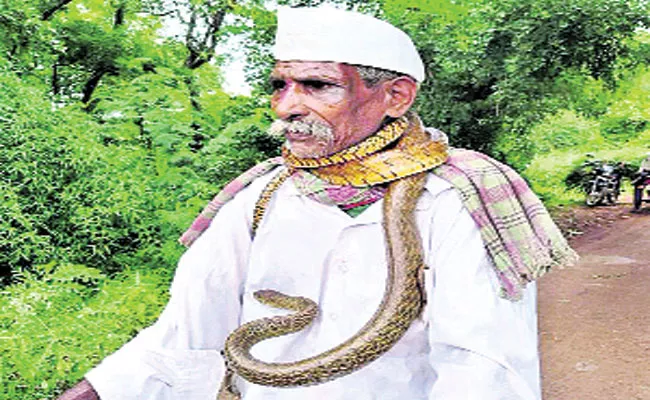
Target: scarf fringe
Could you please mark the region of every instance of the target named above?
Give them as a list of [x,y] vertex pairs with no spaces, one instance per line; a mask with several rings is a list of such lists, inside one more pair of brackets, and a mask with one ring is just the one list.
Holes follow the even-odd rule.
[[575,264],[579,257],[570,247],[543,204],[519,175],[509,167],[480,153],[461,149],[452,149],[446,163],[434,169],[433,173],[448,181],[459,191],[462,201],[479,228],[484,244],[493,264],[501,285],[501,296],[511,300],[520,300],[526,284],[541,277],[553,267]]

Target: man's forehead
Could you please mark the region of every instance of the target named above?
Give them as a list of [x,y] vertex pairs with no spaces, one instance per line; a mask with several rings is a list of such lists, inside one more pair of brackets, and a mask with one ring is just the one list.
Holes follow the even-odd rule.
[[297,78],[334,78],[343,79],[349,76],[355,69],[347,64],[332,62],[299,61],[277,61],[270,77]]

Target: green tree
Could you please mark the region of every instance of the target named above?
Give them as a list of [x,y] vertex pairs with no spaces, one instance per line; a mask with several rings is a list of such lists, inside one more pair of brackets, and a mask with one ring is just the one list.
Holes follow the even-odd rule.
[[[450,133],[453,144],[482,150],[507,159],[506,153],[528,152],[525,134],[530,124],[552,109],[545,101],[552,92],[554,80],[567,70],[581,71],[594,77],[613,80],[616,61],[627,52],[627,40],[640,27],[648,25],[648,4],[643,1],[585,1],[581,0],[561,1],[554,0],[532,1],[477,1],[439,2],[432,6],[430,2],[387,1],[382,5],[389,19],[401,26],[414,37],[428,68],[428,81],[423,85],[418,108],[425,119]],[[503,142],[518,143],[515,148],[503,148]]]
[[[218,188],[241,171],[278,150],[261,132],[271,120],[261,107],[267,107],[263,99],[233,99],[220,89],[221,72],[207,49],[205,62],[188,67],[186,62],[191,53],[186,42],[163,37],[158,33],[165,13],[158,4],[130,1],[77,0],[72,2],[32,2],[19,8],[17,1],[3,11],[0,28],[12,33],[0,40],[0,46],[8,50],[6,59],[0,56],[0,122],[2,126],[0,138],[0,187],[3,200],[0,227],[0,275],[6,283],[51,260],[83,264],[112,274],[127,266],[172,268],[181,250],[175,239]],[[26,32],[19,23],[9,23],[25,16],[32,31]],[[205,144],[219,142],[207,149]]]

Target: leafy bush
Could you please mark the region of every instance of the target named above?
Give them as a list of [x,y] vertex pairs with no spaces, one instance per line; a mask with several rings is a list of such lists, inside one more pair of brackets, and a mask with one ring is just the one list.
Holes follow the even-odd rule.
[[584,143],[590,142],[597,139],[598,133],[598,123],[585,118],[569,110],[562,110],[557,113],[546,118],[531,129],[530,136],[536,147],[536,152],[546,153],[552,150],[574,148]]
[[650,72],[647,66],[640,66],[634,69],[626,71],[624,75],[625,79],[622,79],[619,86],[612,96],[612,100],[608,108],[607,112],[602,115],[601,120],[601,130],[605,138],[614,142],[619,143],[636,138],[644,131],[650,128],[648,124],[650,120],[650,99],[647,94],[650,90]]
[[643,118],[639,118],[636,116],[610,116],[602,122],[601,127],[603,134],[609,139],[613,141],[626,141],[637,136],[638,133],[646,129],[648,125],[648,121]]
[[[3,167],[0,184],[3,188],[3,207],[7,213],[0,223],[0,274],[6,276],[12,268],[24,268],[32,264],[45,263],[52,259],[63,256],[65,250],[57,242],[63,239],[68,231],[61,230],[70,212],[64,205],[65,201],[63,193],[73,181],[95,169],[99,163],[97,148],[92,142],[92,125],[76,112],[65,117],[50,111],[51,105],[42,99],[41,93],[37,88],[26,86],[12,76],[0,75],[0,114],[3,124],[0,139],[0,163]],[[87,188],[77,188],[82,196]]]
[[601,79],[596,79],[583,73],[583,72],[570,69],[560,74],[553,84],[550,101],[553,102],[557,109],[567,108],[574,111],[580,115],[589,118],[594,118],[606,113],[610,104],[611,104],[613,95],[607,83]]
[[0,400],[24,399],[29,400],[53,399],[79,380],[93,366],[127,341],[140,330],[154,321],[166,301],[170,274],[161,269],[154,271],[130,271],[110,280],[97,269],[76,265],[51,263],[46,265],[34,267],[32,272],[26,272],[21,276],[22,283],[6,287],[0,296]]
[[[106,140],[107,135],[114,135],[110,125],[95,123],[91,116],[73,107],[52,111],[50,103],[43,98],[41,87],[27,86],[11,76],[3,75],[0,79],[0,102],[3,132],[0,136],[0,163],[3,167],[0,177],[3,201],[0,209],[5,217],[0,222],[0,273],[6,281],[11,274],[54,260],[83,264],[111,273],[129,266],[173,266],[182,249],[171,244],[196,213],[191,200],[208,187],[190,168],[174,166],[164,151],[164,143],[151,150],[125,139]],[[177,216],[170,218],[164,211],[177,212]]]
[[610,99],[606,102],[605,112],[592,115],[580,111],[575,106],[581,102],[571,101],[570,108],[558,110],[530,128],[530,137],[534,143],[536,150],[528,165],[522,170],[536,192],[544,198],[547,205],[552,205],[584,201],[584,196],[580,189],[580,185],[584,180],[586,172],[583,167],[589,155],[589,159],[608,160],[614,163],[623,163],[623,176],[628,178],[632,176],[637,169],[640,161],[650,149],[650,130],[646,125],[650,117],[648,113],[650,98],[646,95],[650,89],[650,73],[646,67],[640,66],[634,69],[626,71],[616,90],[611,90],[605,85],[598,85],[588,80],[590,98]]
[[209,181],[221,186],[255,164],[260,162],[267,158],[279,155],[281,141],[263,133],[268,129],[271,119],[267,110],[257,108],[257,112],[250,116],[228,125],[219,136],[209,141],[206,147],[201,151],[197,160],[197,170]]

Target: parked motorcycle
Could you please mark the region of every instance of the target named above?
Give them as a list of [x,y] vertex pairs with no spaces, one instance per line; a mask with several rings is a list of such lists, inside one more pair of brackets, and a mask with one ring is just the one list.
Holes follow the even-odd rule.
[[632,184],[634,188],[634,193],[633,206],[635,211],[639,211],[641,207],[642,203],[646,202],[650,203],[650,190],[647,191],[647,197],[649,198],[644,199],[643,197],[646,187],[650,186],[650,172],[645,171],[640,173],[632,180]]
[[620,192],[621,175],[615,166],[607,163],[595,162],[592,165],[592,169],[589,180],[585,188],[586,197],[585,202],[587,206],[592,207],[602,204],[614,204],[617,202]]

